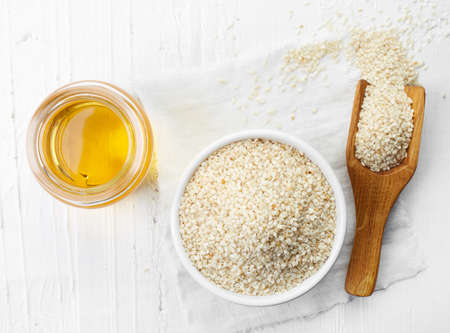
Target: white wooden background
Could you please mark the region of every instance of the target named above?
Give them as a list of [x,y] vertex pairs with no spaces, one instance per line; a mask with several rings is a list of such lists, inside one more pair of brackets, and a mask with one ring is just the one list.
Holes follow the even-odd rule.
[[[187,332],[179,308],[167,305],[165,296],[171,287],[164,284],[164,275],[159,270],[162,225],[169,221],[158,221],[155,203],[158,194],[152,185],[147,183],[125,200],[105,209],[85,210],[72,208],[58,202],[45,193],[35,181],[28,167],[25,151],[26,128],[32,114],[43,98],[53,90],[67,82],[84,79],[106,80],[131,89],[137,72],[161,74],[168,71],[209,66],[248,54],[270,50],[295,36],[294,26],[300,22],[289,20],[289,9],[298,14],[302,7],[299,1],[176,0],[0,0],[0,332]],[[449,242],[450,227],[449,200],[450,172],[450,102],[441,95],[447,90],[450,99],[449,41],[431,46],[425,53],[430,69],[420,77],[427,91],[427,102],[420,165],[414,178],[402,195],[407,200],[419,234],[419,238],[428,258],[429,268],[414,279],[402,282],[369,298],[356,300],[313,318],[260,329],[265,332],[446,332],[450,330]],[[351,6],[364,7],[365,1],[355,2]],[[227,27],[235,21],[231,32]],[[447,1],[441,4],[450,9]]]

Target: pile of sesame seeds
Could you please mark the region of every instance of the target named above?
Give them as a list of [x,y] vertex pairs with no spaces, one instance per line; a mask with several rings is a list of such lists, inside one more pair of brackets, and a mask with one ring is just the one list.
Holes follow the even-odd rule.
[[359,29],[351,30],[351,39],[347,49],[350,60],[354,63],[361,72],[361,77],[369,82],[373,85],[390,85],[403,89],[405,85],[412,84],[417,80],[417,73],[416,69],[422,64],[410,58],[400,39],[398,31],[394,29],[367,31]]
[[197,269],[208,279],[227,290],[246,295],[270,295],[284,292],[296,286],[319,269],[328,258],[334,241],[336,208],[333,191],[318,166],[303,154],[291,146],[268,140],[248,139],[230,144],[218,150],[201,163],[186,186],[180,205],[179,216],[181,237],[189,258]]
[[357,30],[353,32],[350,51],[357,66],[361,72],[362,78],[371,83],[367,88],[359,116],[358,128],[355,139],[355,157],[359,159],[363,165],[376,172],[388,170],[400,164],[402,160],[406,157],[413,130],[413,111],[411,107],[411,100],[404,91],[404,85],[413,84],[417,77],[416,68],[416,63],[409,59],[406,52],[401,43],[398,35],[394,30],[369,32]]
[[412,101],[406,94],[403,89],[388,85],[367,86],[365,95],[359,116],[358,128],[355,138],[355,157],[359,159],[362,165],[366,166],[375,172],[386,171],[400,164],[406,157],[413,130],[413,111],[410,106]]

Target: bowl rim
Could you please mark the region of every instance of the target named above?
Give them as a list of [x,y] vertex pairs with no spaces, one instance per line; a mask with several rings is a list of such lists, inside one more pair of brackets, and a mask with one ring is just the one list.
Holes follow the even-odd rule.
[[[214,294],[234,303],[251,306],[267,306],[280,304],[301,296],[313,288],[328,273],[335,262],[342,248],[346,231],[346,203],[341,184],[338,180],[333,169],[321,154],[306,142],[293,136],[275,130],[258,129],[260,130],[245,130],[225,136],[213,142],[196,155],[184,172],[179,183],[171,209],[171,231],[172,239],[176,252],[184,267],[195,281]],[[266,139],[290,145],[303,153],[320,168],[333,190],[336,202],[336,231],[332,249],[328,258],[318,271],[295,287],[283,293],[265,296],[258,296],[242,295],[222,288],[206,278],[193,264],[189,258],[184,248],[179,230],[179,219],[178,215],[180,202],[186,185],[200,164],[215,151],[224,146],[234,142],[253,138]]]

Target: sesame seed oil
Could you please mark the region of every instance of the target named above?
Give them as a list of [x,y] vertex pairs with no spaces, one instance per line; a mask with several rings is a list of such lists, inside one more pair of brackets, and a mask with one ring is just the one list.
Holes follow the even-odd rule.
[[102,185],[112,180],[119,175],[127,160],[133,139],[128,130],[129,124],[120,114],[104,103],[94,100],[80,100],[62,106],[48,122],[44,130],[43,151],[44,158],[50,170],[56,177],[72,186],[83,188],[87,188]]

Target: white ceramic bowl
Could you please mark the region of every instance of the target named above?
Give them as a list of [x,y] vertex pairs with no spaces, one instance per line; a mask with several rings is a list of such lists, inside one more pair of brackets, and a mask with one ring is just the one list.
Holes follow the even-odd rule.
[[[341,186],[334,172],[328,162],[313,148],[308,144],[303,141],[292,136],[287,135],[280,132],[268,130],[250,130],[233,134],[222,138],[216,141],[204,149],[193,161],[189,166],[183,175],[181,183],[177,190],[171,213],[171,228],[174,245],[177,253],[183,265],[193,278],[201,285],[213,293],[223,298],[236,303],[253,306],[266,306],[279,304],[293,299],[305,293],[315,286],[327,273],[335,262],[342,247],[346,230],[346,204]],[[187,183],[201,162],[218,149],[230,143],[250,138],[257,138],[268,139],[290,145],[296,148],[307,156],[319,167],[333,189],[336,201],[336,228],[334,244],[328,259],[318,271],[295,287],[283,293],[267,296],[251,296],[238,294],[228,290],[224,289],[210,281],[197,270],[190,260],[184,248],[179,229],[179,205]]]

